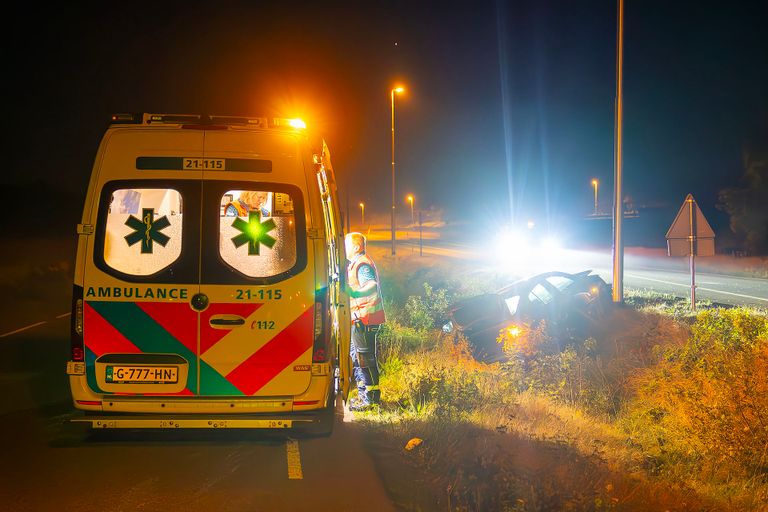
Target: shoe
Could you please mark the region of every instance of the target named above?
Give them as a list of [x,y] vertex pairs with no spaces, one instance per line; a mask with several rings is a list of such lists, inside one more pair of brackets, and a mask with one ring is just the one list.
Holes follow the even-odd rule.
[[363,401],[357,398],[350,399],[349,410],[353,412],[359,412],[368,410],[374,405],[367,401]]

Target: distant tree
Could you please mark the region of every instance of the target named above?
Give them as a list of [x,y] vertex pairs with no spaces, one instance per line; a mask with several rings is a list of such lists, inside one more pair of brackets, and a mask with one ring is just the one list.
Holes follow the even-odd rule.
[[730,215],[730,229],[743,239],[745,248],[754,254],[768,254],[768,151],[745,150],[743,159],[745,171],[742,180],[742,186],[724,189],[719,192],[719,203],[717,207]]

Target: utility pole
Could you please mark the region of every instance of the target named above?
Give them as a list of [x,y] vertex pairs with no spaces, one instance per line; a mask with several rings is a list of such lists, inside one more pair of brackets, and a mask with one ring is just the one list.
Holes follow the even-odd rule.
[[622,116],[623,112],[622,95],[623,42],[623,0],[617,0],[618,6],[617,55],[615,121],[615,144],[613,212],[613,276],[612,297],[613,303],[624,303],[623,286],[624,246],[622,236],[622,228],[624,213],[622,185]]

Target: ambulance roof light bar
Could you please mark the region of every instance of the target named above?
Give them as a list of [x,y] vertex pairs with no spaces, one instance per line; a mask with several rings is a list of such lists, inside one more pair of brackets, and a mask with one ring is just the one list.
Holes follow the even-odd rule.
[[111,116],[111,124],[188,124],[192,123],[199,124],[240,125],[258,128],[276,128],[297,131],[306,130],[307,126],[303,120],[295,118],[283,118],[249,117],[189,114],[162,114],[140,113],[119,113]]

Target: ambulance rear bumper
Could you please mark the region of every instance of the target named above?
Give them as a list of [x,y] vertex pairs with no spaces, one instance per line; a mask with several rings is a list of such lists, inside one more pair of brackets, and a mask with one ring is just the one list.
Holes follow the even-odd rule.
[[206,430],[225,429],[289,429],[304,430],[318,424],[322,420],[318,414],[311,414],[303,413],[277,416],[265,415],[157,415],[85,415],[72,417],[66,421],[72,424],[86,425],[94,429],[157,429],[161,430],[180,429],[202,429]]

